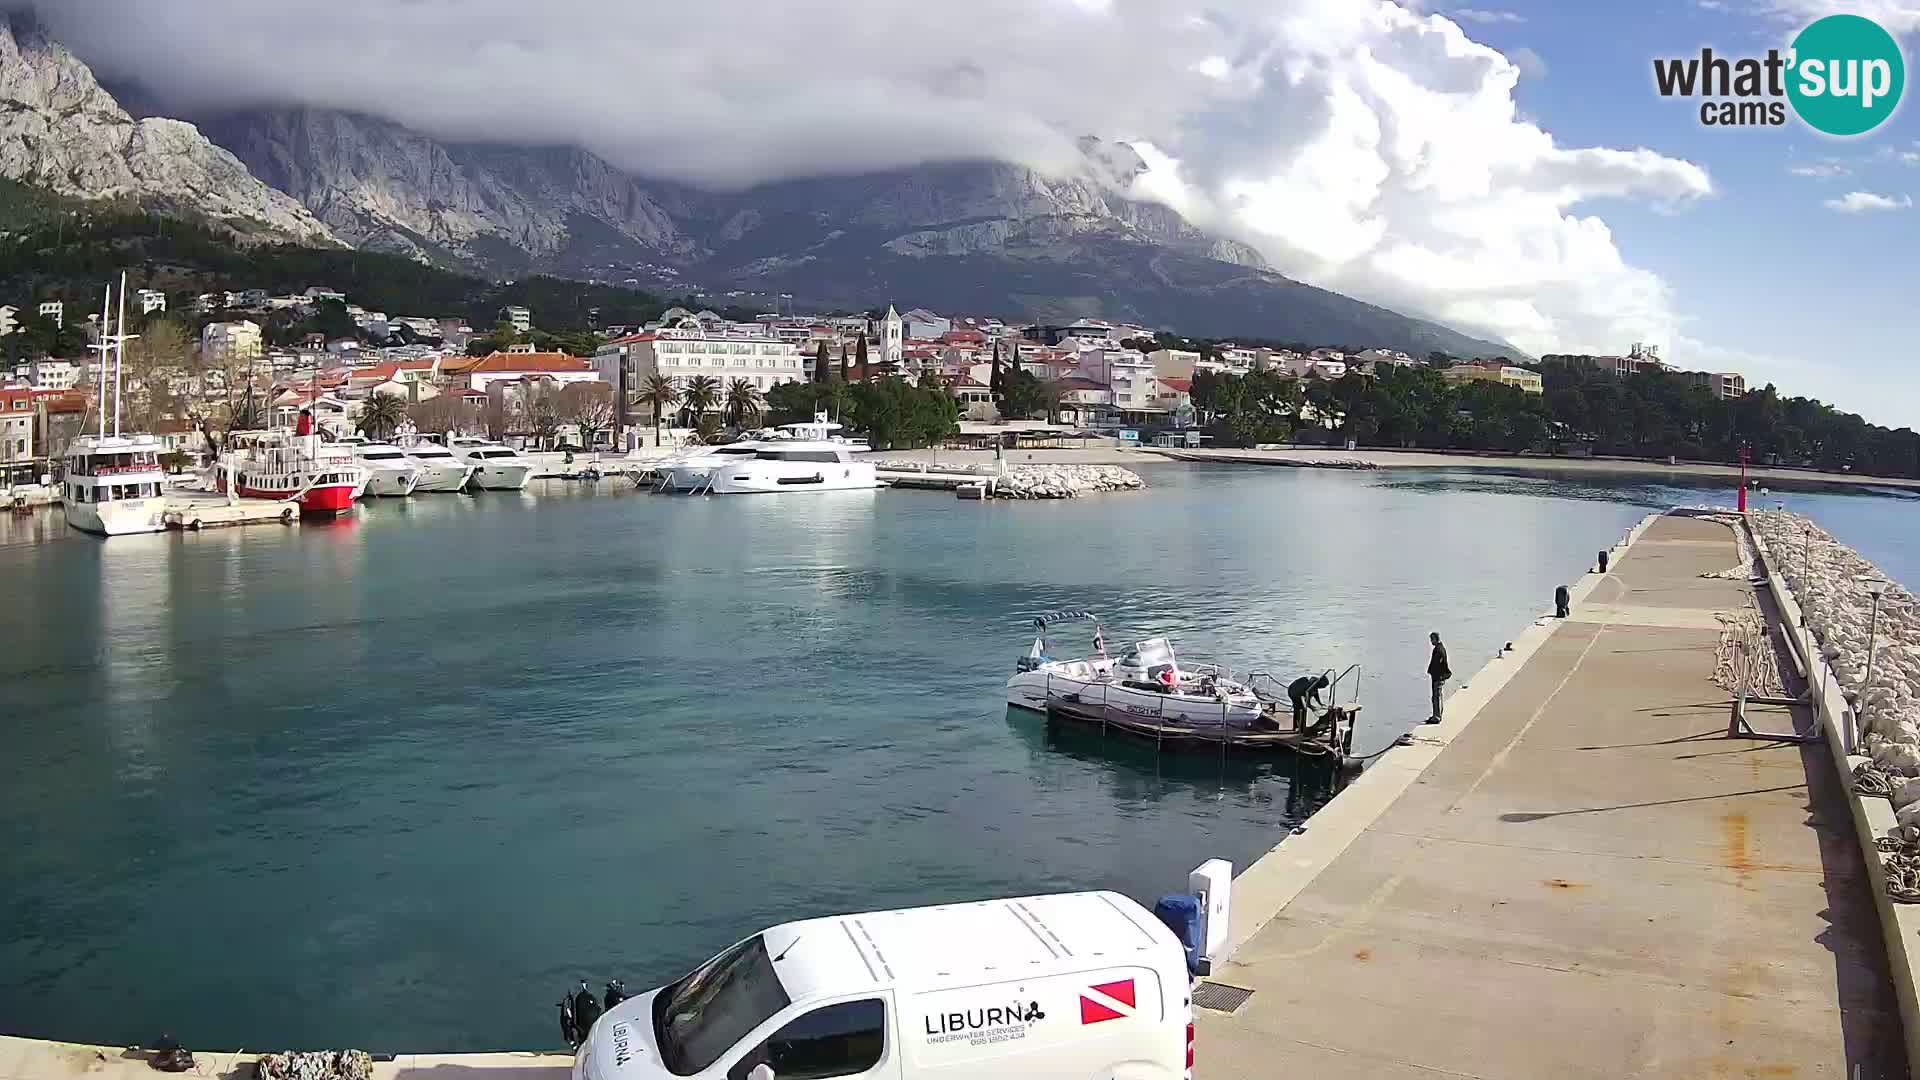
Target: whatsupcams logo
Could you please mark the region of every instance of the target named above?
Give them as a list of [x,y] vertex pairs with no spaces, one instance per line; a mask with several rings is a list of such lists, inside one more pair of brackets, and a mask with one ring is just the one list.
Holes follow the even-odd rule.
[[1904,89],[1904,60],[1896,39],[1874,21],[1857,15],[1832,15],[1810,24],[1795,37],[1787,50],[1769,49],[1764,56],[1728,58],[1704,47],[1698,56],[1654,59],[1655,83],[1662,97],[1700,98],[1699,115],[1702,125],[1717,127],[1783,126],[1789,109],[1811,128],[1828,135],[1844,137],[1865,134],[1886,121],[1895,110]]

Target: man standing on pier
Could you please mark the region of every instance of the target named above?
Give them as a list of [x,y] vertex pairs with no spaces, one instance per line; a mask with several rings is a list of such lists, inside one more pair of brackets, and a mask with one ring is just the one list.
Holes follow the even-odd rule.
[[1452,675],[1448,660],[1447,652],[1438,632],[1431,632],[1430,637],[1432,649],[1428,670],[1432,687],[1432,706],[1430,718],[1425,722],[1436,725],[1442,721],[1442,692],[1444,684]]

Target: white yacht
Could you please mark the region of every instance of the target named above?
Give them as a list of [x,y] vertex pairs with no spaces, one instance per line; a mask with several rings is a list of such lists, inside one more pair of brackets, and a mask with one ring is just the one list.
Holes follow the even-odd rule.
[[881,486],[873,464],[853,459],[848,442],[786,440],[763,443],[756,448],[752,458],[722,465],[714,470],[708,489],[715,494],[811,492],[877,488]]
[[67,523],[80,530],[105,536],[161,531],[163,527],[165,474],[158,459],[164,448],[155,435],[139,434],[131,435],[84,435],[74,438],[65,453],[61,496]]
[[423,469],[399,447],[387,444],[358,442],[353,447],[354,458],[361,464],[367,475],[364,494],[375,496],[409,496],[416,490],[422,479]]
[[752,459],[762,444],[759,440],[748,439],[725,445],[700,446],[654,463],[653,473],[664,481],[665,486],[676,491],[699,491],[707,488],[716,470],[725,465],[735,464]]
[[405,453],[420,471],[414,492],[457,492],[465,490],[477,466],[454,453],[444,445],[423,441],[406,448]]
[[471,483],[482,490],[520,491],[524,489],[535,471],[535,464],[512,449],[500,444],[477,438],[455,438],[449,446],[454,454],[475,467]]

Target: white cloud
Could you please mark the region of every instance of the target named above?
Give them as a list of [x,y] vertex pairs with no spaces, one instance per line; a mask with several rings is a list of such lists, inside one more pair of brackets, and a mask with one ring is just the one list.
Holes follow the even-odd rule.
[[1900,35],[1920,30],[1920,5],[1908,0],[1851,0],[1843,5],[1836,5],[1830,0],[1767,0],[1766,13],[1797,27],[1835,13],[1839,10],[1869,18],[1893,34]]
[[1548,75],[1548,67],[1544,59],[1535,50],[1525,47],[1519,47],[1507,51],[1507,57],[1518,69],[1523,77],[1540,80]]
[[1822,205],[1831,210],[1844,213],[1859,213],[1910,208],[1913,204],[1910,194],[1894,196],[1862,191],[1851,191],[1841,197],[1824,201]]
[[620,0],[552,0],[532,8],[516,0],[332,0],[326,19],[255,0],[182,0],[130,7],[121,0],[41,0],[43,17],[104,73],[137,80],[175,109],[303,104],[378,114],[450,139],[582,145],[639,174],[717,187],[986,156],[1057,170],[1079,165],[1078,135],[1134,141],[1152,166],[1135,189],[1261,249],[1283,272],[1315,284],[1508,339],[1531,352],[1615,350],[1634,340],[1671,341],[1679,321],[1666,283],[1622,254],[1599,210],[1601,200],[1635,199],[1669,210],[1713,191],[1702,167],[1643,147],[1568,147],[1518,112],[1513,93],[1527,61],[1473,42],[1455,21],[1382,0],[1216,0],[1200,12],[1175,0],[825,0],[804,6],[768,0],[709,0],[697,18],[662,18],[655,6]]
[[1849,169],[1840,163],[1832,161],[1820,161],[1822,162],[1802,163],[1789,166],[1787,171],[1792,175],[1815,178],[1831,178],[1849,175]]
[[1452,12],[1452,18],[1483,24],[1518,24],[1526,21],[1524,16],[1511,11],[1492,9],[1461,8]]
[[1704,10],[1718,12],[1725,12],[1730,10],[1729,5],[1723,0],[1695,0],[1695,6]]

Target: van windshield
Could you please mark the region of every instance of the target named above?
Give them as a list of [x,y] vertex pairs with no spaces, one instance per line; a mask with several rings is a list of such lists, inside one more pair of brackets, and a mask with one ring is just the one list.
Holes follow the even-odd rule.
[[757,935],[726,950],[664,990],[656,998],[653,1004],[654,1027],[662,1061],[677,1076],[693,1075],[709,1067],[736,1043],[790,1004],[790,998],[781,985],[761,936]]

